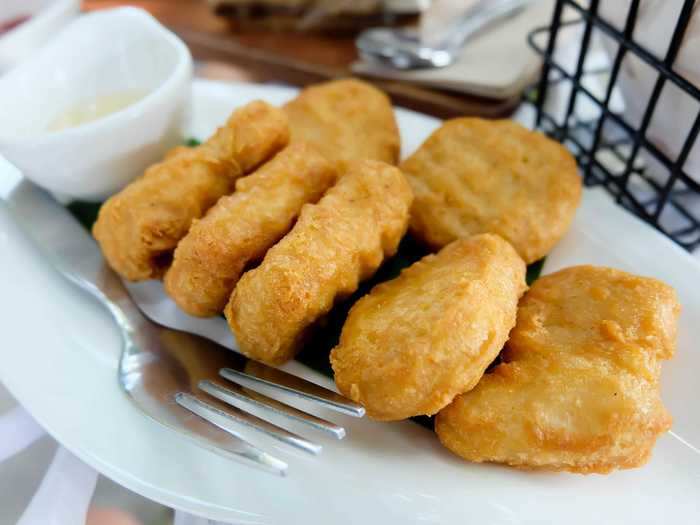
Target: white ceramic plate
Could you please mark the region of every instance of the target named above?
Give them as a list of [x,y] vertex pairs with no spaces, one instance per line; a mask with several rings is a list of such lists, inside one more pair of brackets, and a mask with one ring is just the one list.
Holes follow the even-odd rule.
[[[607,476],[519,472],[502,466],[467,464],[443,449],[431,432],[411,422],[381,423],[333,416],[348,426],[349,437],[339,442],[315,435],[325,447],[321,457],[309,457],[260,438],[260,444],[290,464],[287,478],[279,478],[222,458],[195,445],[143,416],[121,393],[115,379],[120,340],[106,311],[55,273],[1,205],[0,212],[0,332],[2,352],[0,380],[57,440],[105,475],[132,490],[167,505],[212,518],[239,523],[263,524],[452,523],[504,524],[523,523],[700,523],[700,413],[698,409],[700,357],[700,267],[689,255],[615,205],[602,193],[587,190],[572,229],[548,258],[545,272],[578,263],[605,264],[663,279],[678,290],[683,307],[677,356],[663,367],[663,398],[675,419],[673,431],[661,437],[648,466]],[[205,137],[237,106],[256,97],[278,103],[294,95],[294,90],[270,86],[194,83],[194,108],[188,134]],[[406,153],[414,149],[439,122],[412,112],[397,110]],[[332,381],[294,363],[292,370],[328,386]],[[0,174],[0,195],[6,195],[14,182]]]

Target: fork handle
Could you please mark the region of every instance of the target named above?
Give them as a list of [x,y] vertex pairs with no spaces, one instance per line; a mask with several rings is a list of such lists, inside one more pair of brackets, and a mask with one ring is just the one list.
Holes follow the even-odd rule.
[[445,49],[457,51],[462,48],[468,39],[475,33],[485,28],[495,22],[514,13],[518,10],[533,2],[533,0],[481,0],[466,11],[448,33],[440,47]]
[[68,279],[98,299],[112,314],[119,323],[126,323],[132,328],[147,323],[146,319],[131,298],[121,280],[106,264],[96,243],[75,218],[68,214],[62,206],[47,193],[25,180],[16,187],[7,199],[7,203],[18,223],[37,243],[53,266]]

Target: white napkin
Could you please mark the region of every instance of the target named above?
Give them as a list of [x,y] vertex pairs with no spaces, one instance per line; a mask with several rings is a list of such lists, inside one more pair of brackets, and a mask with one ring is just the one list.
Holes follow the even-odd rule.
[[[506,98],[517,95],[524,87],[536,78],[540,61],[537,55],[527,44],[527,34],[536,27],[549,25],[554,0],[537,0],[533,5],[514,16],[493,25],[467,42],[458,60],[453,64],[444,68],[428,70],[402,71],[363,61],[354,62],[352,69],[356,74],[400,80],[423,85],[494,98]],[[476,0],[436,0],[421,18],[421,33],[425,41],[431,41],[431,36],[444,29],[469,7]]]
[[[700,104],[668,80],[662,91],[646,135],[656,146],[673,160],[677,157],[700,109]],[[662,0],[642,0],[632,38],[662,61],[669,46],[683,2]],[[659,73],[628,51],[622,63],[617,83],[623,94],[625,105],[624,117],[633,127],[637,127],[641,121]],[[674,71],[696,86],[700,88],[700,15],[697,3],[674,65]],[[621,31],[624,27],[631,0],[619,0],[614,2],[600,2],[600,8],[602,17]],[[697,140],[685,164],[685,171],[695,180],[700,182],[700,141]],[[653,156],[641,151],[652,175],[655,171],[663,183],[667,178],[667,170]],[[617,53],[618,45],[612,39],[601,33],[601,41],[612,58]]]

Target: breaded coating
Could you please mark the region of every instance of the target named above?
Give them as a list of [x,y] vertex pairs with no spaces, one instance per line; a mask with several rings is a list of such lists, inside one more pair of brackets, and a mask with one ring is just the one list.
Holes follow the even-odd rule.
[[510,120],[493,121],[476,118],[458,118],[447,122],[430,136],[418,150],[400,165],[409,180],[415,195],[410,228],[412,234],[436,250],[454,240],[480,233],[496,233],[509,241],[528,264],[545,256],[568,230],[581,196],[581,182],[574,158],[562,145],[538,132],[530,131]]
[[497,462],[527,469],[563,470],[582,473],[606,473],[615,469],[639,467],[647,462],[658,436],[669,429],[672,421],[661,401],[659,390],[660,360],[672,358],[675,349],[677,320],[680,310],[674,289],[661,282],[605,267],[577,266],[540,278],[522,299],[516,324],[503,356],[503,363],[484,376],[474,389],[458,397],[436,417],[436,432],[446,447],[467,460]]
[[270,249],[258,267],[244,274],[238,283],[225,310],[226,317],[238,343],[240,351],[250,357],[270,364],[279,364],[293,357],[303,343],[309,327],[319,318],[329,312],[335,300],[353,293],[360,282],[371,276],[385,258],[394,254],[407,226],[412,195],[408,182],[398,169],[382,162],[365,160],[349,164],[347,171],[316,205],[305,205],[295,226],[280,242]]
[[496,235],[484,234],[452,242],[435,255],[428,255],[403,271],[398,278],[378,285],[353,306],[343,327],[339,344],[331,352],[331,362],[340,392],[363,405],[372,419],[397,420],[419,415],[432,415],[450,403],[455,396],[474,387],[501,350],[515,321],[518,300],[526,288],[524,263],[511,245]]
[[201,217],[220,197],[233,191],[236,179],[251,171],[286,145],[289,139],[287,119],[282,111],[264,102],[254,101],[233,112],[226,124],[204,143],[195,148],[175,148],[163,161],[148,168],[144,175],[107,200],[100,210],[93,232],[109,265],[124,278],[135,281],[161,277],[171,262],[172,252],[181,238],[187,233],[193,220]]
[[308,142],[335,164],[343,172],[348,162],[368,159],[381,161],[391,164],[397,164],[400,151],[400,137],[391,102],[386,94],[367,83],[356,79],[349,78],[313,85],[304,89],[297,97],[282,107],[289,118],[292,142],[299,140]]
[[289,231],[305,203],[316,202],[335,181],[336,175],[334,167],[321,155],[305,144],[300,142],[289,146],[252,174],[236,181],[236,193],[221,198],[201,220],[194,222],[188,233],[180,242],[175,250],[173,263],[164,278],[166,291],[185,312],[197,316],[211,316],[222,312],[239,278],[247,264],[261,259],[269,248]]

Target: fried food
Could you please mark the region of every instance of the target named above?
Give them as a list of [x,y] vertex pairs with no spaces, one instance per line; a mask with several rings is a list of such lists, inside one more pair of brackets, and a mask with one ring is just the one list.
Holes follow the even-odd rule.
[[93,232],[109,265],[124,278],[135,281],[161,277],[170,263],[172,252],[181,238],[187,233],[193,220],[201,217],[220,197],[233,191],[236,179],[251,171],[285,146],[290,138],[287,120],[282,111],[261,101],[254,101],[233,112],[226,124],[204,143],[195,148],[175,148],[163,161],[148,168],[144,175],[107,200],[100,210]]
[[331,352],[331,362],[340,392],[363,405],[372,419],[397,420],[419,415],[432,415],[450,403],[455,396],[474,387],[501,350],[515,321],[518,300],[525,290],[525,264],[510,244],[496,235],[484,234],[452,242],[435,255],[429,255],[403,271],[398,278],[378,285],[353,306],[344,325],[339,344]]
[[335,181],[336,175],[334,168],[325,158],[308,146],[300,142],[289,146],[252,174],[236,181],[236,193],[221,198],[207,213],[203,219],[194,222],[188,233],[180,242],[175,250],[173,262],[164,279],[166,291],[185,312],[197,316],[211,316],[222,312],[239,278],[247,264],[261,259],[269,248],[289,231],[305,203],[316,202]]
[[540,278],[522,299],[516,324],[503,355],[503,363],[485,375],[474,389],[458,397],[436,417],[436,431],[443,444],[450,450],[468,460],[497,462],[528,469],[563,470],[582,473],[606,473],[615,469],[638,467],[647,462],[657,437],[671,427],[671,417],[662,404],[659,391],[660,361],[674,356],[677,320],[680,309],[674,289],[661,282],[605,267],[577,266]]
[[581,196],[581,182],[573,157],[563,146],[539,133],[530,131],[510,120],[489,121],[477,118],[459,118],[447,122],[429,137],[418,150],[400,165],[409,180],[415,195],[410,228],[412,234],[436,250],[454,240],[480,233],[496,233],[509,241],[528,264],[545,256],[569,228]]
[[343,79],[315,85],[305,88],[297,97],[286,104],[283,108],[289,119],[291,131],[292,142],[301,140],[309,143],[338,166],[342,173],[349,161],[369,159],[382,161],[391,164],[397,164],[400,151],[400,138],[391,102],[385,94],[367,83],[354,79]]
[[310,326],[329,311],[336,299],[349,295],[357,289],[359,282],[371,276],[386,257],[394,254],[407,226],[412,194],[407,181],[398,169],[382,162],[365,160],[349,164],[347,171],[316,205],[305,205],[295,226],[282,240],[268,251],[260,266],[244,274],[238,283],[224,312],[243,354],[266,363],[278,364],[290,359],[299,349]]

